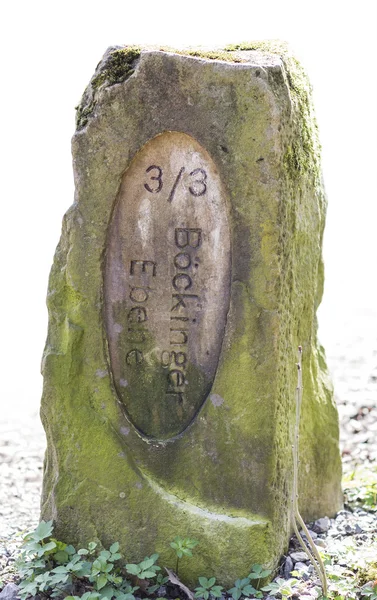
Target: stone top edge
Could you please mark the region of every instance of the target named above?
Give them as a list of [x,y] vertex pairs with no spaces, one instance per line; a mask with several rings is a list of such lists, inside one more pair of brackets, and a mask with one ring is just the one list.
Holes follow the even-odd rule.
[[207,56],[205,51],[200,52],[196,49],[191,51],[185,50],[174,49],[142,48],[140,55],[142,56],[150,54],[161,54],[173,56],[210,63],[221,63],[231,65],[237,65],[261,67],[270,67],[281,66],[282,62],[280,56],[270,53],[258,51],[245,51],[247,50],[228,52],[223,56],[220,50],[217,56],[212,56],[209,54],[216,54],[216,51],[209,51]]
[[108,47],[97,66],[96,70],[87,87],[79,104],[76,108],[76,123],[78,131],[85,127],[94,110],[96,104],[102,90],[116,84],[123,83],[133,75],[138,68],[138,64],[149,56],[169,56],[184,60],[196,60],[200,63],[221,65],[236,68],[258,68],[268,71],[277,69],[292,72],[301,69],[288,43],[279,40],[245,42],[221,47],[208,47],[204,46],[175,48],[161,45],[116,45]]
[[267,58],[269,63],[280,64],[280,60],[285,57],[293,55],[291,48],[287,42],[278,40],[267,40],[265,41],[254,41],[231,44],[224,46],[182,46],[154,45],[143,44],[137,45],[120,45],[109,47],[106,51],[105,56],[111,53],[138,53],[139,55],[147,53],[160,53],[178,55],[210,61],[215,61],[235,63],[253,63],[258,64]]

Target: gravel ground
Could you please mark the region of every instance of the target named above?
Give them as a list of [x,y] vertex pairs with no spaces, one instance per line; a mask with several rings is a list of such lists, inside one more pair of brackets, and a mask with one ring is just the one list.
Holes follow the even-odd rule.
[[[339,336],[335,343],[326,343],[328,364],[333,377],[340,418],[341,430],[340,442],[345,472],[349,472],[360,466],[376,465],[377,457],[377,315],[359,315],[356,323],[353,315],[352,328],[345,323],[339,329]],[[20,533],[35,527],[39,519],[39,502],[42,478],[42,467],[45,439],[37,410],[14,411],[6,423],[0,424],[0,572],[7,581],[6,572],[10,569],[19,545]],[[335,519],[321,519],[314,524],[309,525],[317,544],[331,550],[334,545],[352,537],[357,544],[368,544],[377,533],[377,515],[358,509],[353,512],[342,510]],[[292,568],[306,570],[309,576],[312,569],[293,537],[288,554],[282,560],[281,575],[288,577]],[[310,591],[305,593],[306,600],[310,600]]]
[[359,315],[356,321],[347,321],[341,324],[337,343],[327,345],[327,361],[333,379],[340,420],[340,444],[342,453],[343,469],[345,473],[360,465],[377,465],[377,313],[368,313]]

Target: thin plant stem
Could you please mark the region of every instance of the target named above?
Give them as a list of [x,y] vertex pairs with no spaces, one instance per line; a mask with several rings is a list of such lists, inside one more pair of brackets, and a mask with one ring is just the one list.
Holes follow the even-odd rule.
[[[297,365],[298,373],[298,380],[296,390],[296,416],[295,423],[294,442],[292,447],[293,453],[293,479],[292,502],[292,523],[297,538],[300,544],[308,556],[315,569],[321,583],[324,597],[327,597],[327,578],[323,562],[305,524],[300,514],[298,506],[298,477],[299,455],[299,430],[303,388],[302,381],[302,347],[298,346],[298,361]],[[310,547],[310,551],[306,546],[297,526],[297,521],[304,532]]]

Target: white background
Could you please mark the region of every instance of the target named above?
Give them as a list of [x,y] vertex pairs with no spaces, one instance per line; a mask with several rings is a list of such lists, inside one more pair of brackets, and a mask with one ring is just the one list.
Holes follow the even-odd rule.
[[1,71],[1,227],[1,418],[12,410],[33,411],[38,405],[41,388],[39,368],[47,327],[46,295],[48,274],[60,232],[62,216],[73,200],[70,140],[74,130],[74,108],[104,51],[113,44],[216,45],[250,40],[279,38],[289,41],[306,68],[312,82],[323,151],[324,176],[329,200],[328,219],[324,248],[327,277],[324,301],[320,310],[320,335],[330,349],[362,321],[371,340],[377,312],[376,172],[377,168],[377,3],[372,0],[347,1],[227,0],[226,4],[212,1],[109,0],[101,2],[82,0],[59,2],[52,0],[16,1],[2,3],[0,19]]

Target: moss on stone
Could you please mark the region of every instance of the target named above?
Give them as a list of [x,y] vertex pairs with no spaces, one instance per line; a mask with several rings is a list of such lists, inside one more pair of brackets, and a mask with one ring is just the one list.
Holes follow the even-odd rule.
[[284,165],[290,178],[297,182],[301,174],[310,173],[318,183],[320,179],[320,146],[318,136],[318,129],[311,99],[311,85],[301,64],[294,56],[288,44],[277,40],[266,41],[247,42],[226,46],[225,51],[232,53],[246,51],[256,51],[279,56],[284,66],[291,97],[296,129],[296,134],[287,149],[284,159]]
[[166,52],[170,52],[176,54],[204,59],[209,60],[218,60],[228,62],[240,63],[245,61],[240,57],[238,57],[231,54],[225,49],[211,50],[207,50],[199,48],[176,49],[176,48],[165,46],[159,48],[159,50]]
[[137,46],[127,46],[123,48],[109,49],[104,58],[99,64],[96,71],[83,95],[81,102],[76,108],[76,125],[77,129],[83,128],[87,123],[90,116],[93,112],[97,103],[96,96],[96,91],[103,86],[111,86],[117,83],[121,83],[131,76],[134,71],[134,65],[141,53],[141,48]]
[[133,64],[139,57],[141,52],[141,48],[137,46],[128,46],[124,48],[112,51],[99,73],[95,75],[91,81],[92,88],[97,88],[105,83],[109,86],[125,81],[134,71]]

